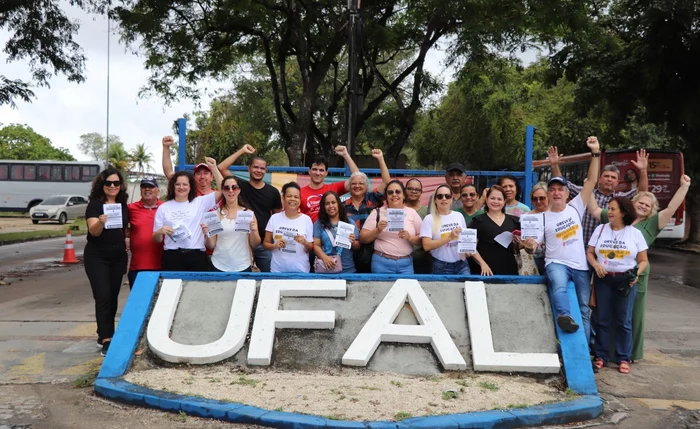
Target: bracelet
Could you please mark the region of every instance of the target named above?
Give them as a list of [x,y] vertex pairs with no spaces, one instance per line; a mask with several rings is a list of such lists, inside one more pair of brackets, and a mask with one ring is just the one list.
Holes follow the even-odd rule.
[[593,153],[595,152],[591,152],[591,156],[594,157],[600,157],[601,155],[601,153],[599,152]]

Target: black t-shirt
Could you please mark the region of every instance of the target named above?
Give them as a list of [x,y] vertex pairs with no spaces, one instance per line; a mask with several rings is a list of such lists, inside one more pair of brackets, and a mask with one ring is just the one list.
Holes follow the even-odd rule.
[[495,237],[503,232],[511,232],[520,228],[519,218],[511,215],[505,215],[505,218],[501,226],[497,225],[488,215],[484,213],[474,217],[467,228],[477,229],[477,249],[480,255],[489,266],[495,275],[518,275],[518,268],[514,253],[514,249],[512,244],[507,248],[505,248],[495,241]]
[[260,237],[264,239],[266,226],[271,216],[271,211],[281,209],[282,207],[280,192],[274,187],[265,183],[262,189],[258,189],[252,186],[248,181],[241,179],[237,179],[243,198],[255,215],[257,220]]
[[[88,242],[99,245],[125,245],[125,235],[126,227],[129,222],[128,204],[122,203],[121,206],[123,228],[119,229],[103,229],[103,232],[98,236],[93,236],[88,230],[87,238]],[[95,199],[91,199],[87,206],[85,215],[86,219],[93,218],[97,218],[103,214],[103,207],[104,203]]]

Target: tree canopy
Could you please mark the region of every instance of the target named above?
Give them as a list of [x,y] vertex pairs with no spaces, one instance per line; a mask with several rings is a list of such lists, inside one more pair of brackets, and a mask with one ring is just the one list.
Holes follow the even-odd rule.
[[37,133],[31,128],[25,125],[13,124],[0,128],[0,159],[19,160],[47,160],[76,161],[67,149],[53,147],[49,139]]

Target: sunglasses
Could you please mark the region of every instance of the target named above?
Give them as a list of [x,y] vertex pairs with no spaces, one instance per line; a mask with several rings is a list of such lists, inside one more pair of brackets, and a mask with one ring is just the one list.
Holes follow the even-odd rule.
[[475,193],[462,193],[461,196],[462,198],[471,197],[475,197],[478,195]]
[[107,187],[112,187],[112,186],[116,187],[120,187],[121,185],[121,181],[117,180],[115,181],[105,180],[104,182],[104,186]]
[[436,194],[435,197],[438,200],[446,200],[451,198],[451,194]]
[[393,195],[400,195],[404,193],[400,190],[388,190],[387,189],[386,194],[390,196]]
[[532,201],[538,202],[542,201],[543,202],[547,200],[547,197],[545,196],[541,196],[539,197],[531,197]]
[[239,189],[240,188],[239,185],[225,185],[222,187],[224,191],[234,191]]
[[405,189],[409,192],[422,192],[422,189],[420,188],[408,187]]

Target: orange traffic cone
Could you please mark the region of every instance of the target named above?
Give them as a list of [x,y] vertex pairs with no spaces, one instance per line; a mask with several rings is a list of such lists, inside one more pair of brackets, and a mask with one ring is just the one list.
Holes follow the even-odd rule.
[[74,263],[78,263],[75,252],[71,234],[70,230],[67,230],[66,242],[64,252],[64,256],[62,262],[67,264]]

